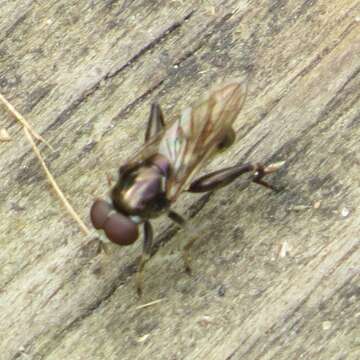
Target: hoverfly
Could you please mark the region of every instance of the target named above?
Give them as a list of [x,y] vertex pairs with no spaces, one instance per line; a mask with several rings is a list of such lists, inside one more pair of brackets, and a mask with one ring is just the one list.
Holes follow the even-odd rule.
[[[244,103],[246,94],[246,87],[239,81],[232,81],[217,88],[201,101],[182,111],[180,118],[166,127],[161,107],[157,104],[152,104],[145,136],[145,143],[138,153],[120,167],[118,181],[110,192],[111,204],[99,198],[93,203],[90,215],[93,226],[104,231],[109,240],[120,245],[131,245],[139,236],[139,226],[142,225],[144,234],[142,255],[139,264],[136,283],[138,294],[142,293],[144,267],[150,257],[153,238],[153,232],[150,220],[164,214],[180,226],[186,225],[184,218],[170,208],[182,191],[198,193],[212,191],[225,186],[244,173],[251,175],[251,181],[274,190],[273,186],[263,180],[264,176],[278,170],[283,163],[277,163],[267,166],[249,163],[226,168],[211,173],[194,180],[194,176],[207,160],[218,151],[228,147],[234,142],[235,132],[232,126]],[[190,272],[190,261],[189,250],[195,238],[191,238],[182,251],[186,270]]]

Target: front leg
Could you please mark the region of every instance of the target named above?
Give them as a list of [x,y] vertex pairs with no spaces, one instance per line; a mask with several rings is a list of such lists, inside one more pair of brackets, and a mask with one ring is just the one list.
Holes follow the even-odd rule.
[[277,162],[279,163],[274,163],[267,166],[260,164],[251,164],[239,165],[219,170],[209,174],[203,176],[191,183],[187,191],[196,193],[203,192],[213,191],[223,187],[231,183],[238,177],[243,174],[248,173],[253,173],[253,177],[251,181],[276,191],[277,189],[272,185],[263,180],[263,177],[271,173],[276,172],[282,165],[283,167],[284,162]]
[[144,234],[143,247],[143,251],[139,262],[136,279],[136,287],[138,295],[141,296],[143,291],[143,280],[145,264],[149,261],[151,255],[151,251],[153,238],[153,230],[150,222],[146,220],[143,226]]

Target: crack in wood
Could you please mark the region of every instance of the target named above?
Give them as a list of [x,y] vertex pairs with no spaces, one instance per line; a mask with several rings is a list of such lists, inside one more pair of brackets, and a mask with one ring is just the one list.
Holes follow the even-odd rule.
[[123,65],[118,69],[114,71],[110,72],[106,74],[95,84],[90,88],[86,90],[65,109],[60,113],[57,117],[43,132],[56,129],[60,126],[75,113],[80,104],[82,103],[92,95],[99,89],[101,83],[105,80],[111,79],[128,68],[138,60],[143,55],[151,50],[155,47],[162,41],[172,34],[186,22],[193,15],[195,11],[191,11],[184,17],[179,21],[174,23],[157,37],[144,47]]
[[18,26],[22,23],[30,12],[30,9],[29,9],[17,19],[15,21],[9,28],[9,29],[5,31],[5,35],[0,41],[0,45],[7,39],[10,37],[11,33],[13,33]]
[[298,79],[303,77],[309,73],[313,70],[320,64],[322,60],[331,54],[341,43],[346,37],[354,28],[357,28],[357,25],[353,22],[352,21],[345,29],[339,37],[337,42],[331,47],[325,47],[314,59],[297,74],[290,80],[289,85],[290,85],[297,81]]

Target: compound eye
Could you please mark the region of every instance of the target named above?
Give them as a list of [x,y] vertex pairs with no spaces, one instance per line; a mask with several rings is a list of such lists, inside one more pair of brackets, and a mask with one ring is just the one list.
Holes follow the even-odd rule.
[[101,199],[96,199],[91,208],[90,215],[91,221],[93,225],[96,229],[104,229],[104,226],[110,212],[113,210],[111,206],[105,201]]
[[135,242],[139,235],[138,226],[132,221],[127,217],[119,213],[112,213],[107,219],[105,223],[103,228],[109,240],[120,245],[129,245]]

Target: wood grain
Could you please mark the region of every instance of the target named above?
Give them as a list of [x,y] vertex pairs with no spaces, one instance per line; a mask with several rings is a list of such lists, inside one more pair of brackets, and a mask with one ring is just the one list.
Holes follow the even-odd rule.
[[[0,128],[6,128],[14,141],[0,144],[0,341],[1,359],[328,359],[360,359],[360,237],[359,232],[360,164],[360,3],[354,0],[220,1],[122,1],[17,0],[2,3],[0,15],[0,91],[55,148],[55,153],[41,146],[46,161],[63,190],[90,227],[88,215],[93,198],[107,192],[106,173],[116,173],[117,167],[141,145],[150,103],[157,100],[162,104],[168,121],[176,118],[182,108],[197,99],[220,79],[247,76],[249,80],[248,98],[236,125],[238,137],[235,146],[208,165],[207,171],[243,161],[286,161],[286,166],[270,180],[286,188],[277,195],[253,184],[243,191],[239,181],[213,194],[183,197],[175,209],[191,218],[191,229],[200,237],[193,250],[193,277],[185,275],[178,250],[186,237],[165,219],[155,221],[159,251],[150,262],[146,273],[144,298],[138,301],[134,287],[134,271],[141,244],[126,248],[112,247],[111,256],[97,255],[94,237],[85,238],[65,212],[49,185],[20,127],[6,111],[0,108]],[[163,301],[143,309],[137,306],[158,299]]]

